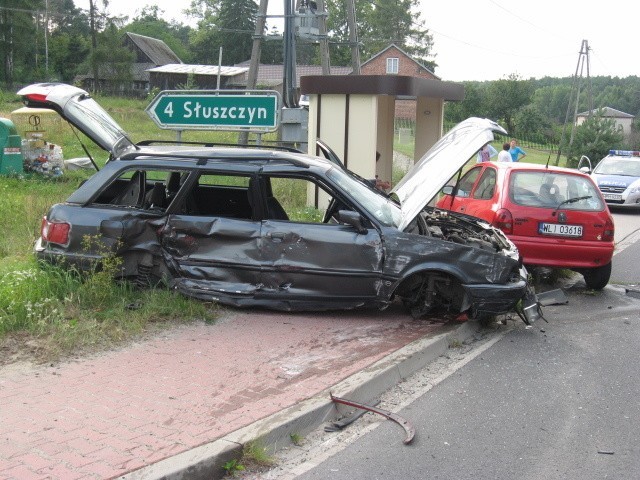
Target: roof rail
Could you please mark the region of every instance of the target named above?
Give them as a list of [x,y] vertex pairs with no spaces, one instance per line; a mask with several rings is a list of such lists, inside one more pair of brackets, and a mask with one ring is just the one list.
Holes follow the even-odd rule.
[[285,151],[296,153],[306,153],[297,148],[274,144],[242,144],[242,145],[231,143],[202,142],[186,141],[155,140],[154,140],[144,140],[135,144],[138,146],[165,145],[173,145],[177,146],[184,145],[189,145],[209,147],[225,147],[246,148],[265,149]]
[[176,152],[168,153],[146,152],[135,151],[123,155],[118,159],[122,161],[134,160],[143,157],[150,157],[154,159],[180,159],[197,160],[197,165],[204,165],[210,160],[222,160],[222,159],[238,161],[249,160],[265,160],[263,161],[275,160],[289,163],[290,164],[301,167],[309,167],[306,163],[300,161],[294,158],[285,158],[281,157],[274,159],[254,157],[245,158],[240,156],[236,157],[230,157],[219,152],[212,152],[212,154],[198,154],[188,153],[190,154]]

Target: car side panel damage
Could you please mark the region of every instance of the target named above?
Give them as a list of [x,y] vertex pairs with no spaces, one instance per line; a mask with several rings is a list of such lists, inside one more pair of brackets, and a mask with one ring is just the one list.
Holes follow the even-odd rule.
[[170,276],[170,285],[179,291],[201,298],[223,295],[236,296],[245,296],[254,294],[260,287],[261,256],[259,251],[260,237],[260,222],[217,217],[202,217],[170,215],[166,224],[158,233],[162,250],[162,255]]
[[[342,225],[295,224],[270,220],[251,222],[220,219],[210,224],[171,218],[163,232],[163,248],[174,288],[187,295],[237,306],[253,305],[285,310],[319,310],[341,308],[354,308],[361,305],[377,303],[381,287],[382,245],[377,231],[371,228],[366,235],[359,234],[350,227]],[[236,235],[225,234],[225,225]],[[244,224],[244,235],[237,235]],[[199,232],[195,225],[203,225]]]

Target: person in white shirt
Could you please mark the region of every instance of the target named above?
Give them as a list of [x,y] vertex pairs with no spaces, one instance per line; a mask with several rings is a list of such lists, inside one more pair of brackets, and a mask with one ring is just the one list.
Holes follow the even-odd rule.
[[505,143],[503,144],[503,148],[504,149],[499,152],[497,161],[500,162],[512,162],[512,158],[510,152],[509,154],[510,147],[510,143]]

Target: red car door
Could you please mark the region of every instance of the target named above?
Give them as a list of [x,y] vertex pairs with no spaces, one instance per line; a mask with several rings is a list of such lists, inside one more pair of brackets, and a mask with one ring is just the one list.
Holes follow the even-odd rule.
[[497,184],[497,170],[492,163],[487,163],[477,166],[468,171],[461,179],[458,185],[458,190],[456,196],[446,195],[437,203],[437,207],[449,210],[467,214],[483,219],[490,223],[494,220],[499,187]]
[[[482,171],[482,164],[474,167],[464,174],[457,183],[457,189],[455,192],[455,197],[449,194],[444,194],[442,198],[436,203],[436,207],[448,210],[465,213],[470,199],[471,199],[471,194]],[[454,185],[457,182],[453,181]]]

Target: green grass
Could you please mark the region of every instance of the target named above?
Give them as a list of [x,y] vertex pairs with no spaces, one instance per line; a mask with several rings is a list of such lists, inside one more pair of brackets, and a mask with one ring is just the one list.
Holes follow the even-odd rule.
[[[33,246],[39,234],[41,220],[51,205],[64,201],[93,171],[65,171],[62,177],[49,178],[33,173],[0,177],[0,257],[0,345],[20,356],[26,349],[30,360],[48,361],[82,352],[101,350],[118,345],[151,331],[193,321],[213,322],[219,313],[215,305],[189,299],[165,289],[138,290],[129,284],[113,282],[108,270],[90,275],[80,275],[62,268],[38,264],[33,254]],[[175,132],[159,130],[144,112],[146,101],[103,97],[97,100],[132,136],[132,140],[154,139],[175,140]],[[109,155],[55,115],[42,115],[40,126],[47,141],[63,146],[64,159],[87,156],[80,143],[84,143],[99,166],[103,166]],[[204,132],[183,133],[183,141],[201,141],[236,142],[236,134]],[[0,95],[0,117],[11,118],[11,112],[21,106],[16,96],[4,93]],[[32,127],[26,119],[13,116],[17,131],[23,138]],[[6,355],[2,362],[10,361]]]

